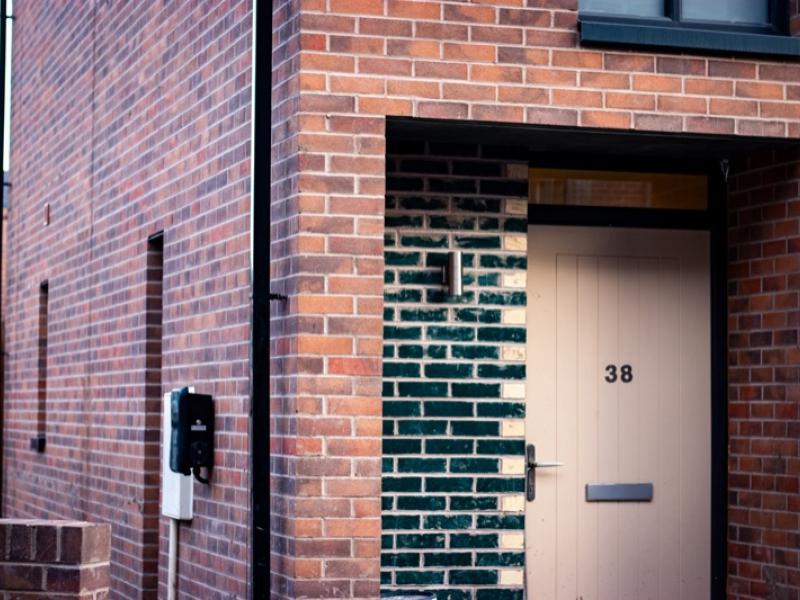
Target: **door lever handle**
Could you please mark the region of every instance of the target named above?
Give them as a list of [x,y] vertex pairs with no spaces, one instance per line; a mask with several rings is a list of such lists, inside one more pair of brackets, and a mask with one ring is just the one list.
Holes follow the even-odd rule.
[[535,445],[529,444],[526,448],[526,497],[527,501],[534,501],[536,494],[536,468],[554,468],[564,466],[563,462],[538,462],[536,459],[536,452]]

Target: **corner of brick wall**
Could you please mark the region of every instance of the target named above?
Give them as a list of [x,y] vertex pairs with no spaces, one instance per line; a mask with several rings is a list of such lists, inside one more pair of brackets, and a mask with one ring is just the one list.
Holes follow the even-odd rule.
[[109,576],[111,525],[71,521],[0,519],[0,592],[12,593],[2,597],[20,599],[64,599],[99,600],[109,598]]

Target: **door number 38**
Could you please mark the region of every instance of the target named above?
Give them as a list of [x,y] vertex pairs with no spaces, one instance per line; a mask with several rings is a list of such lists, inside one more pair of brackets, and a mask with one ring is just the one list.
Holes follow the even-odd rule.
[[632,366],[628,364],[622,365],[618,368],[616,365],[610,364],[605,367],[606,374],[605,377],[605,381],[609,383],[615,383],[618,379],[625,383],[630,383],[633,379],[633,373]]

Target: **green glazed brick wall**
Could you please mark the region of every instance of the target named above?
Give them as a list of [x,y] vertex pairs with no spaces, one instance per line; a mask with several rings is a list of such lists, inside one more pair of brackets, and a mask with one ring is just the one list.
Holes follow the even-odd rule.
[[[384,597],[421,589],[436,591],[438,600],[522,600],[524,508],[524,417],[527,194],[527,161],[525,155],[506,148],[389,140],[387,165],[383,403],[382,560],[381,583]],[[464,251],[464,295],[459,298],[448,297],[442,282],[442,269],[451,248]]]

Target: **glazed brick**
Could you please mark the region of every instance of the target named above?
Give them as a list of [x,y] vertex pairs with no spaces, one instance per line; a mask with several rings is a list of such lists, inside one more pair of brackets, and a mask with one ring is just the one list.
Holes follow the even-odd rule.
[[446,497],[442,496],[427,496],[423,497],[415,496],[397,496],[397,509],[401,511],[405,510],[422,511],[440,511],[445,509],[446,505]]
[[[500,384],[494,383],[454,383],[452,386],[452,394],[454,398],[500,398]],[[479,370],[482,365],[478,365]]]
[[501,365],[482,364],[478,365],[477,374],[479,378],[506,379],[525,379],[525,365]]
[[391,454],[419,454],[421,450],[421,444],[420,440],[400,439],[383,440],[383,453],[388,455]]
[[473,328],[459,327],[447,327],[431,326],[427,328],[427,333],[428,339],[435,340],[462,341],[468,341],[474,339],[475,335],[475,331]]
[[[475,345],[467,346],[454,344],[450,348],[452,358],[467,359],[499,359],[499,352],[496,346],[483,346]],[[472,384],[480,387],[495,388],[499,391],[499,387],[489,384]],[[456,393],[455,389],[463,389],[463,384],[454,384],[453,396],[462,394]],[[478,397],[488,397],[482,395]]]
[[524,517],[517,515],[496,516],[492,515],[478,515],[476,525],[478,529],[524,529]]
[[419,585],[442,584],[444,579],[444,574],[440,572],[430,571],[398,571],[395,576],[395,580],[398,585]]
[[416,340],[421,339],[421,335],[422,331],[420,327],[408,327],[386,326],[384,328],[384,339],[410,340],[411,339]]
[[418,477],[390,477],[384,476],[382,479],[382,488],[384,492],[388,492],[392,491],[399,492],[421,492],[422,480]]
[[501,321],[501,314],[499,310],[491,310],[467,308],[466,309],[455,310],[455,320],[465,322],[498,323]]
[[446,472],[446,461],[443,459],[401,459],[398,460],[398,472],[440,473]]
[[423,525],[425,529],[440,529],[459,530],[468,529],[473,526],[473,519],[471,515],[429,515],[424,517],[424,521]]
[[425,377],[440,379],[462,379],[472,377],[473,373],[473,369],[472,365],[456,364],[448,364],[438,363],[425,365],[424,372]]
[[476,222],[475,218],[469,217],[457,217],[434,215],[430,215],[428,222],[428,226],[432,229],[461,230],[475,230]]
[[445,536],[442,534],[401,534],[396,536],[396,540],[397,548],[443,548],[445,543]]
[[473,403],[467,402],[459,402],[451,400],[437,402],[425,402],[423,412],[426,417],[436,416],[441,417],[469,417],[474,416],[475,411]]
[[474,479],[465,477],[449,477],[445,478],[427,477],[425,480],[425,492],[465,492],[474,490]]
[[416,553],[382,553],[381,558],[381,566],[408,567],[416,567],[420,566],[420,554]]
[[451,543],[451,547],[456,548],[498,548],[498,534],[452,534],[450,537]]
[[498,576],[496,571],[486,570],[454,570],[449,572],[449,583],[456,584],[466,584],[483,585],[496,584],[498,581]]
[[509,567],[520,566],[524,566],[525,556],[522,552],[508,552],[504,553],[477,553],[476,566],[504,566]]
[[442,285],[442,276],[441,272],[421,271],[401,271],[399,277],[399,284],[436,285]]
[[428,454],[471,454],[474,452],[475,442],[471,440],[432,439],[425,440],[425,449]]
[[504,455],[522,455],[524,452],[524,442],[516,440],[478,440],[476,449],[477,454]]
[[462,511],[460,510],[472,511],[497,510],[497,499],[493,497],[467,496],[450,496],[450,509],[454,511]]
[[420,373],[420,365],[416,363],[393,363],[384,361],[383,366],[383,373],[384,377],[409,377],[407,378],[419,377]]
[[461,436],[495,436],[499,435],[499,423],[490,421],[454,421],[451,425],[452,435]]
[[[425,436],[442,435],[446,433],[448,421],[421,420],[421,421],[400,420],[398,423],[398,435],[416,435]],[[384,415],[385,413],[385,407],[386,403],[384,403]]]
[[477,416],[482,417],[505,418],[524,418],[525,414],[525,404],[521,403],[494,402],[488,403],[478,403],[476,406],[477,412]]
[[478,341],[489,342],[524,342],[526,338],[526,330],[519,328],[515,328],[509,327],[505,328],[493,327],[479,327],[477,335]]
[[420,517],[416,515],[409,516],[383,515],[382,518],[382,527],[384,530],[391,529],[420,529]]
[[[400,311],[400,319],[403,321],[417,321],[438,322],[447,320],[447,309],[404,309]],[[441,281],[441,275],[437,273],[438,279],[437,283]]]
[[524,479],[493,478],[479,478],[476,483],[476,492],[524,492]]
[[398,392],[399,396],[436,397],[441,397],[446,396],[447,390],[447,384],[439,382],[424,383],[408,382],[400,382],[398,385]]
[[421,256],[419,252],[396,252],[386,251],[384,255],[386,265],[419,265]]
[[421,406],[419,402],[387,401],[383,403],[383,413],[385,417],[398,417],[421,416]]
[[453,208],[458,211],[469,212],[485,212],[498,213],[500,210],[501,204],[499,200],[480,198],[474,198],[458,197],[454,199]]
[[522,590],[516,589],[505,589],[500,588],[491,590],[483,589],[478,589],[476,592],[476,600],[523,600],[524,594]]
[[425,567],[450,566],[468,566],[472,564],[472,555],[469,553],[462,553],[453,552],[449,553],[425,553],[423,561]]
[[499,465],[497,459],[478,459],[480,458],[469,459],[453,458],[450,462],[450,471],[454,473],[497,473],[499,470]]

